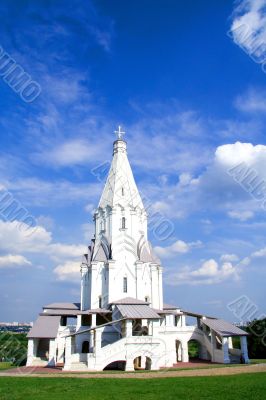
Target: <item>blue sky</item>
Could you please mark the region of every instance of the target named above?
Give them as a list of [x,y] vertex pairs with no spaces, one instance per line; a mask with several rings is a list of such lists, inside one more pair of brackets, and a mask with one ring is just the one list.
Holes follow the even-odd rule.
[[217,1],[174,0],[125,2],[116,0],[108,1],[1,1],[0,47],[41,86],[41,94],[28,104],[0,77],[0,197],[7,191],[35,218],[38,228],[30,236],[24,234],[19,221],[8,219],[0,212],[0,320],[33,320],[44,304],[59,301],[79,301],[79,270],[80,254],[85,250],[93,231],[92,214],[103,188],[105,175],[95,176],[95,169],[111,160],[114,128],[120,123],[125,128],[129,157],[139,188],[151,206],[151,214],[157,212],[175,227],[166,240],[162,240],[151,226],[150,238],[164,266],[164,294],[166,303],[174,303],[185,309],[206,313],[238,321],[226,305],[244,294],[257,308],[256,318],[265,311],[266,245],[264,196],[258,198],[228,170],[244,162],[248,172],[255,171],[257,182],[264,183],[266,166],[265,116],[266,106],[266,75],[254,44],[239,33],[239,26],[245,26],[260,45],[266,43],[265,0]]

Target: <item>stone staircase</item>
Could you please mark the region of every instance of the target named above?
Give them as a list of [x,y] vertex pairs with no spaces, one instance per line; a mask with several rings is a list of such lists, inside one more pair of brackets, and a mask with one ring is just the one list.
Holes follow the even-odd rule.
[[80,362],[72,362],[71,365],[71,371],[88,371],[88,367],[86,362],[78,361]]

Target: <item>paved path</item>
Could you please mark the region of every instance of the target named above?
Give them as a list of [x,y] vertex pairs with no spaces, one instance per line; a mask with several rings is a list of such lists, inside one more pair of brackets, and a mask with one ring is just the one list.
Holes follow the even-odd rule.
[[216,376],[233,375],[245,373],[249,373],[266,372],[266,364],[257,364],[255,365],[249,365],[226,367],[216,367],[208,368],[208,367],[190,370],[164,370],[155,372],[131,373],[124,372],[108,373],[83,373],[63,372],[59,370],[50,368],[25,368],[9,370],[0,373],[0,376],[17,377],[58,377],[65,378],[63,377],[80,378],[116,378],[123,379],[127,378],[142,379],[176,377],[210,376]]

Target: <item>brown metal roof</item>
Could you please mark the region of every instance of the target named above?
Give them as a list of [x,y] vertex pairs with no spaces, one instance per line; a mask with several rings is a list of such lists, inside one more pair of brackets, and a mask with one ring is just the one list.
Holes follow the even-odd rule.
[[39,316],[33,325],[33,326],[27,336],[29,338],[54,338],[57,336],[58,330],[60,323],[60,316]]
[[242,336],[246,336],[249,334],[248,333],[228,322],[221,319],[215,319],[203,318],[205,319],[201,319],[201,322],[209,327],[219,334],[221,337]]

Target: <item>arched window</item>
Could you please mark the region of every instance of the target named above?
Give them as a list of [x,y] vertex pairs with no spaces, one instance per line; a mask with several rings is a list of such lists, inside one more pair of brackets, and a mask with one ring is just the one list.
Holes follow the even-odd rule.
[[127,293],[127,277],[124,277],[123,280],[123,292],[126,293]]
[[89,343],[88,341],[84,341],[82,344],[82,353],[89,353]]
[[122,217],[122,229],[125,229],[126,227],[126,218],[124,217]]

